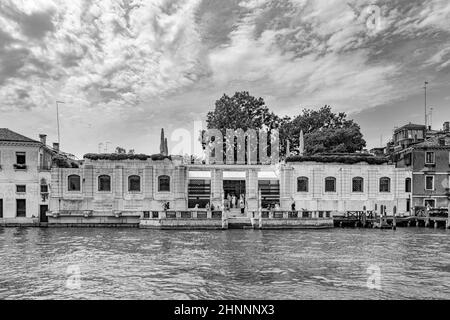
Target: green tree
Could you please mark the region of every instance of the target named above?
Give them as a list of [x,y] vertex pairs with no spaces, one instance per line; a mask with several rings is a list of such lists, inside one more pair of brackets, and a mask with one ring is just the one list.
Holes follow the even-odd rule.
[[291,149],[298,150],[300,130],[304,130],[305,148],[306,154],[329,153],[352,153],[356,151],[360,151],[367,145],[360,130],[360,126],[351,119],[347,119],[347,115],[343,112],[337,113],[333,113],[330,106],[326,105],[318,110],[303,109],[301,114],[292,119],[285,118],[280,130],[280,136],[282,145],[281,149],[284,154],[285,150],[286,140],[290,140]]
[[207,128],[212,129],[220,129],[225,136],[225,129],[236,129],[240,128],[245,131],[248,129],[258,129],[265,125],[270,129],[278,128],[280,124],[280,118],[272,112],[269,109],[262,98],[256,98],[250,95],[249,92],[244,91],[240,92],[236,92],[231,98],[225,94],[215,102],[215,110],[207,113]]
[[117,148],[116,146],[115,153],[122,154],[126,154],[126,150],[123,148],[119,146]]
[[[246,131],[249,129],[259,129],[264,126],[270,129],[279,128],[282,120],[274,113],[269,110],[262,98],[256,98],[252,96],[246,91],[237,92],[231,97],[225,94],[220,99],[215,102],[215,110],[208,112],[206,121],[208,129],[216,129],[220,130],[224,138],[226,137],[226,129],[242,129]],[[204,131],[200,133],[199,139],[202,143],[203,148],[205,148],[205,144],[202,139]],[[226,157],[226,146],[224,142],[224,160]],[[237,151],[235,147],[235,158]],[[270,145],[268,147],[270,153]],[[270,135],[268,138],[270,142]],[[251,147],[256,148],[256,146]]]
[[[225,138],[227,129],[236,129],[240,128],[245,131],[249,129],[259,129],[265,126],[269,129],[278,129],[280,133],[280,155],[286,155],[286,141],[289,140],[291,151],[298,151],[300,131],[303,130],[304,134],[306,154],[329,153],[351,153],[361,150],[367,145],[360,130],[360,126],[352,120],[348,118],[345,112],[334,113],[328,104],[318,110],[308,109],[303,109],[301,113],[293,118],[287,116],[281,117],[270,111],[262,98],[255,98],[246,91],[236,92],[232,97],[225,94],[215,102],[215,110],[208,112],[206,121],[208,129],[219,129]],[[204,133],[200,132],[200,142]]]

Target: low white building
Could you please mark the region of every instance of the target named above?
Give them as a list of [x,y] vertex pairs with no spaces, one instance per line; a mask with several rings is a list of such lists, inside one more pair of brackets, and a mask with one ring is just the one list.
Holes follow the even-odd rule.
[[411,207],[411,193],[406,190],[407,179],[411,179],[411,170],[397,168],[392,164],[370,164],[364,161],[352,164],[348,164],[336,162],[324,163],[309,161],[301,162],[290,162],[285,166],[281,200],[286,208],[290,202],[295,202],[296,209],[319,210],[342,212],[367,210],[381,212],[381,206],[385,206],[387,213],[391,215],[395,210],[397,214],[409,214]]
[[233,208],[240,211],[239,199],[245,199],[245,216],[254,216],[260,202],[264,209],[271,208],[284,211],[314,211],[338,214],[350,211],[375,211],[382,213],[402,215],[409,214],[411,194],[405,190],[406,180],[412,176],[409,170],[396,168],[386,160],[364,155],[321,156],[292,158],[275,165],[235,164],[200,164],[186,163],[180,158],[171,158],[159,155],[149,156],[143,155],[89,154],[80,168],[52,168],[52,190],[50,208],[50,223],[60,224],[137,224],[140,219],[163,210],[163,205],[167,205],[167,209],[178,211],[198,210],[212,204],[216,210],[222,210],[227,198],[235,202]]

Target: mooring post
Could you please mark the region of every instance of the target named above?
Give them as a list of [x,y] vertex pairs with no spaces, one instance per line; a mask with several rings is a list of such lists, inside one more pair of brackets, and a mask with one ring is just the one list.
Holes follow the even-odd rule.
[[396,215],[397,209],[395,205],[393,208],[393,217],[392,226],[393,230],[396,230]]
[[259,222],[258,220],[259,224],[259,229],[262,229],[262,212],[261,195],[261,190],[259,190],[258,193],[258,210]]
[[450,228],[450,202],[449,200],[448,209],[447,216],[446,225],[446,229]]
[[430,221],[429,211],[429,207],[427,206],[425,210],[426,212],[426,216],[425,227],[429,227]]

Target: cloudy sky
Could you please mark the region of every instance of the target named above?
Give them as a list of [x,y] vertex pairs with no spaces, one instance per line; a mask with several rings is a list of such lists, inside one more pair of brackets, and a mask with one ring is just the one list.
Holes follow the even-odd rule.
[[[410,122],[423,123],[423,81],[429,81],[429,105],[433,107],[433,127],[440,127],[445,120],[450,120],[450,2],[446,0],[357,0],[282,0],[204,0],[24,1],[1,0],[0,5],[0,125],[34,138],[40,133],[48,133],[50,143],[57,140],[55,100],[65,101],[60,105],[61,143],[64,150],[80,156],[88,152],[98,152],[100,143],[110,151],[119,146],[145,153],[159,152],[159,129],[164,126],[169,134],[180,127],[192,131],[194,120],[204,120],[206,112],[214,107],[214,101],[224,93],[231,94],[238,90],[245,90],[256,96],[262,96],[270,108],[280,115],[296,115],[303,107],[316,108],[328,103],[337,111],[345,111],[361,125],[370,148],[388,140],[394,127]],[[169,149],[177,143],[169,141]]]

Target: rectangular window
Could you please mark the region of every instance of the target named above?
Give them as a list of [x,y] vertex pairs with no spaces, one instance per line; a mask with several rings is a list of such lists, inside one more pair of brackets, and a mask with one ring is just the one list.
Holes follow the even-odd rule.
[[16,164],[23,165],[27,164],[26,163],[26,153],[24,152],[16,152]]
[[426,152],[426,156],[425,163],[428,164],[435,164],[435,153],[433,152]]
[[43,184],[41,186],[40,184],[40,189],[41,191],[39,192],[44,193],[48,193],[48,185],[44,184]]
[[405,165],[409,166],[409,164],[410,166],[412,162],[411,158],[412,160],[412,153],[407,153],[409,154],[405,154],[404,159]]
[[336,179],[330,177],[325,179],[325,192],[336,192]]
[[434,208],[435,206],[435,200],[433,199],[425,199],[424,202],[424,206],[427,207]]
[[16,216],[19,217],[25,217],[26,215],[26,200],[24,199],[16,199]]
[[304,177],[299,177],[297,180],[297,192],[308,192],[308,178]]
[[352,192],[363,192],[363,179],[361,178],[353,178],[352,183]]
[[16,185],[16,192],[19,193],[26,193],[26,185]]
[[425,179],[425,189],[428,190],[434,190],[434,176],[426,176]]

